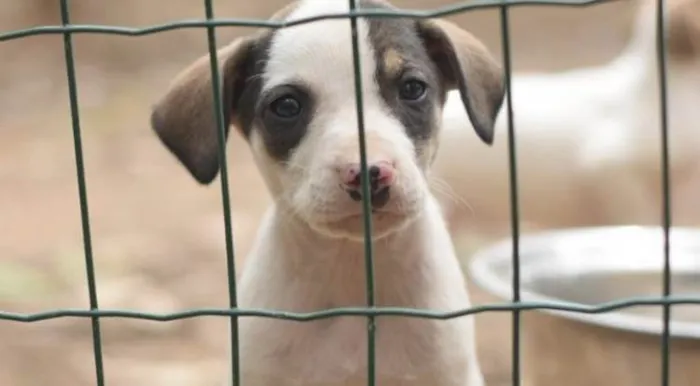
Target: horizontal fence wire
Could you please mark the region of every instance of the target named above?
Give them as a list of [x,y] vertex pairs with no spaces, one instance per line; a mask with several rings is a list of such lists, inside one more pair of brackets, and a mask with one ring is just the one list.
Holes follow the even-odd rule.
[[510,303],[492,303],[449,312],[436,312],[428,309],[388,307],[344,307],[330,308],[318,311],[302,313],[265,309],[243,308],[234,309],[218,308],[198,308],[180,312],[162,313],[155,313],[125,310],[102,309],[98,310],[67,309],[33,313],[0,312],[0,320],[30,323],[44,320],[64,318],[91,318],[97,316],[104,318],[124,318],[163,322],[201,317],[256,317],[274,319],[282,319],[301,322],[347,316],[400,316],[412,318],[443,320],[491,312],[503,312],[541,310],[559,311],[586,314],[599,314],[636,307],[655,307],[667,305],[693,305],[700,306],[700,297],[672,295],[661,297],[637,297],[591,305],[554,301],[522,301],[516,304]]
[[[200,317],[214,316],[231,318],[232,376],[234,385],[240,385],[239,370],[237,318],[242,317],[262,317],[302,322],[344,316],[363,316],[368,318],[368,383],[374,386],[374,317],[387,315],[442,320],[490,312],[513,312],[513,386],[520,385],[520,311],[543,310],[589,314],[599,314],[632,307],[663,306],[662,363],[662,386],[670,385],[670,321],[672,305],[700,305],[700,297],[672,296],[671,291],[670,239],[671,215],[667,98],[664,0],[657,0],[657,39],[660,87],[662,191],[663,201],[662,214],[664,242],[663,292],[660,297],[636,297],[593,305],[549,301],[523,302],[520,294],[519,219],[516,143],[511,95],[511,58],[508,8],[523,6],[557,6],[580,7],[612,2],[618,0],[474,0],[428,10],[390,10],[356,9],[356,0],[349,0],[350,12],[320,15],[296,20],[291,22],[235,18],[214,18],[212,0],[204,0],[205,20],[183,20],[140,28],[102,25],[76,25],[70,23],[69,0],[61,0],[61,26],[41,26],[0,32],[0,42],[33,36],[59,34],[63,36],[73,133],[90,309],[68,309],[31,313],[0,312],[0,320],[29,323],[60,318],[90,318],[92,323],[95,366],[98,386],[105,385],[99,318],[121,318],[163,322]],[[231,221],[223,112],[216,47],[215,29],[219,27],[249,27],[278,29],[328,19],[349,19],[351,24],[359,136],[362,173],[363,197],[368,197],[362,89],[357,36],[357,18],[409,18],[423,19],[445,17],[464,12],[499,7],[507,93],[508,141],[513,261],[513,299],[511,303],[482,305],[451,312],[436,312],[428,310],[374,306],[374,283],[371,236],[371,216],[366,216],[365,231],[367,286],[367,307],[336,308],[304,313],[239,308],[237,304],[234,243]],[[206,28],[213,84],[216,120],[219,131],[218,141],[225,233],[227,268],[229,283],[229,308],[202,308],[170,313],[99,309],[91,241],[86,181],[85,177],[75,69],[71,35],[76,34],[101,34],[131,36],[143,36],[175,30]],[[363,200],[363,212],[369,213],[369,200]]]
[[140,28],[119,26],[97,25],[41,26],[15,30],[0,33],[0,41],[4,41],[26,37],[40,35],[69,33],[74,34],[107,34],[131,36],[139,36],[183,29],[199,29],[209,27],[246,27],[279,29],[308,23],[316,21],[334,19],[347,19],[353,17],[380,18],[403,18],[407,17],[421,19],[446,17],[465,12],[506,6],[510,8],[522,6],[549,6],[582,7],[603,3],[609,3],[623,0],[491,0],[476,0],[437,8],[432,11],[403,9],[394,11],[362,9],[350,12],[336,13],[329,13],[321,15],[296,19],[292,21],[273,21],[264,19],[246,18],[220,18],[213,20],[183,20]]

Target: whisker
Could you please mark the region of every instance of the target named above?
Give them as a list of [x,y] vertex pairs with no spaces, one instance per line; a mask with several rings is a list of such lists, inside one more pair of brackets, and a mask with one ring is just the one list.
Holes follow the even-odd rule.
[[458,194],[447,182],[436,177],[432,177],[429,182],[431,189],[437,193],[443,194],[445,196],[458,206],[464,207],[469,210],[471,216],[475,216],[476,214],[474,209],[472,205],[463,197]]

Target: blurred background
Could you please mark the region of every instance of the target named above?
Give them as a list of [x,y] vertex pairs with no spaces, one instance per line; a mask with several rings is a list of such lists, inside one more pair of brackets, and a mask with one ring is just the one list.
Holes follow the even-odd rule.
[[[161,145],[149,129],[150,105],[183,66],[206,52],[206,31],[189,29],[135,38],[103,35],[79,35],[74,38],[91,225],[100,307],[166,312],[195,307],[224,307],[228,304],[223,226],[219,183],[200,187]],[[32,312],[60,308],[87,308],[88,300],[67,87],[61,36],[43,36],[0,42],[0,302],[2,311]],[[226,374],[228,325],[225,318],[201,318],[168,323],[106,319],[102,322],[106,380],[109,386],[182,385],[214,385]],[[629,37],[634,1],[618,1],[585,8],[527,6],[512,10],[513,65],[516,71],[554,70],[601,63],[615,56]],[[0,385],[15,386],[61,385],[86,386],[95,384],[90,320],[62,319],[32,324],[0,322]],[[204,17],[202,0],[74,0],[71,6],[72,23],[142,26]],[[243,140],[234,134],[228,144],[236,256],[239,273],[261,214],[269,200]],[[478,316],[479,350],[485,374],[491,385],[509,385],[511,365],[509,314]],[[60,12],[57,0],[0,0],[0,33],[40,25],[60,25]],[[452,18],[486,42],[500,59],[500,28],[497,10],[469,12]],[[215,0],[217,17],[266,17],[287,2],[282,0]],[[394,0],[400,7],[427,8],[449,4],[450,0]],[[501,233],[462,241],[459,247],[469,251],[491,237],[507,235],[507,223]],[[239,28],[220,28],[218,34],[219,45],[246,31]],[[475,287],[475,303],[488,301]]]

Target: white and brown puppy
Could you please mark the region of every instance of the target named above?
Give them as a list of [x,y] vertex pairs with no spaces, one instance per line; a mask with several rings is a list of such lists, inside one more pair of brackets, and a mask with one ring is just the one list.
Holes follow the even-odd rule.
[[[266,30],[237,40],[220,51],[226,124],[234,126],[249,142],[257,165],[274,200],[264,218],[240,281],[240,307],[298,312],[366,305],[362,204],[350,21],[342,19],[319,21],[274,31]],[[449,311],[470,307],[469,296],[441,212],[427,185],[426,174],[436,151],[446,91],[457,88],[478,136],[489,144],[493,137],[493,124],[504,95],[502,72],[487,50],[473,36],[448,22],[401,19],[360,19],[358,26],[372,210],[377,305]],[[341,317],[303,323],[260,318],[242,318],[240,324],[241,377],[245,386],[318,385],[358,386],[367,384],[367,320],[362,317]],[[470,316],[446,321],[381,316],[377,318],[376,374],[379,385],[481,386],[483,381],[475,351],[473,324]],[[184,71],[153,110],[152,124],[159,137],[200,183],[210,183],[218,173],[217,142],[208,55]],[[347,0],[306,0],[292,4],[273,18],[288,20],[348,11]],[[391,7],[382,1],[358,1],[360,7]]]

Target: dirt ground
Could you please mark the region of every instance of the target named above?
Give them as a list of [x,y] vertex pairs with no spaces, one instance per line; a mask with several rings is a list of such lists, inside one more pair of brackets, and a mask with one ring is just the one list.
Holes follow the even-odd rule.
[[[225,307],[228,303],[221,200],[219,182],[207,187],[198,186],[163,148],[148,127],[149,106],[180,67],[204,52],[207,40],[204,31],[185,30],[138,38],[84,34],[75,38],[82,129],[93,246],[100,306],[159,312],[176,311],[194,307]],[[59,36],[42,36],[0,43],[0,270],[0,310],[30,312],[61,308],[84,308],[88,306],[83,248],[62,40]],[[106,384],[111,386],[182,385],[214,385],[226,373],[228,327],[225,318],[204,318],[168,323],[107,319],[102,321]],[[627,37],[631,14],[631,0],[584,8],[522,7],[511,12],[515,70],[557,69],[598,63],[615,55]],[[0,386],[83,386],[96,385],[90,322],[82,319],[64,319],[30,324],[0,322]],[[141,26],[204,16],[201,3],[190,0],[124,0],[118,1],[74,0],[72,18],[75,23]],[[239,273],[260,217],[269,200],[242,140],[234,135],[228,147],[237,267]],[[510,336],[509,315],[479,315],[479,348],[490,385],[506,385],[510,379]],[[0,31],[61,22],[55,0],[0,0]],[[494,10],[473,12],[454,18],[488,43],[495,53],[500,53],[498,13]],[[286,1],[279,0],[237,1],[214,1],[218,15],[229,17],[265,17]],[[423,8],[449,3],[444,0],[395,1],[399,6]],[[456,233],[465,256],[478,245]],[[218,34],[221,43],[244,31],[240,29],[225,29]],[[492,301],[475,289],[475,302]]]

